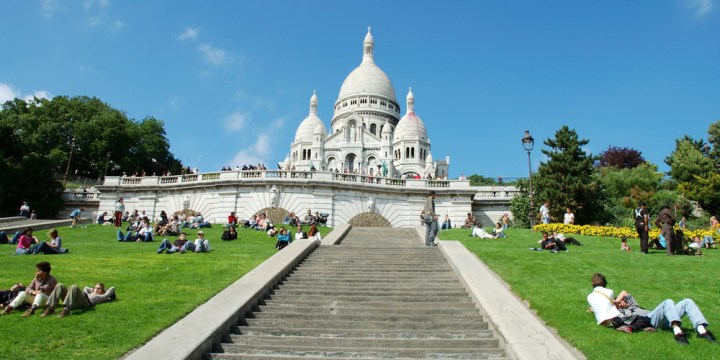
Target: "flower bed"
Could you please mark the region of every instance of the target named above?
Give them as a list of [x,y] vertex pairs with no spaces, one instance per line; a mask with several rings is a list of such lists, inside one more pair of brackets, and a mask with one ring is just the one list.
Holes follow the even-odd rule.
[[[551,233],[556,230],[558,233],[573,234],[577,234],[591,236],[595,236],[614,237],[618,238],[625,236],[628,238],[639,238],[635,228],[623,227],[602,226],[582,225],[568,225],[557,223],[539,224],[532,229],[539,232],[546,231]],[[691,238],[696,235],[702,237],[706,235],[715,236],[714,232],[708,229],[700,229],[696,230],[684,230],[685,236]],[[649,238],[652,239],[659,237],[660,229],[656,228],[651,228],[649,232]]]

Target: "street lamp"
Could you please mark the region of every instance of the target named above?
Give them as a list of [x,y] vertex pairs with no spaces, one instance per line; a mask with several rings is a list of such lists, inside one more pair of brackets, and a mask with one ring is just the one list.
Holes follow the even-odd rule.
[[525,134],[521,140],[523,147],[527,152],[528,157],[529,179],[529,197],[530,209],[529,214],[530,226],[531,230],[535,225],[534,206],[533,198],[532,177],[532,170],[530,158],[530,153],[534,146],[534,139],[526,129]]
[[67,165],[63,180],[63,188],[67,190],[67,179],[71,162],[71,160],[75,144],[75,136],[71,139],[69,156]]
[[111,152],[109,151],[108,150],[107,155],[106,165],[104,173],[104,179],[107,175],[109,163],[112,161],[110,160]]

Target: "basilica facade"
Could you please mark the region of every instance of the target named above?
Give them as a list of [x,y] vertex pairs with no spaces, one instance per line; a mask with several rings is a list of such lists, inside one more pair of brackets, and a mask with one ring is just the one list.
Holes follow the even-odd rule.
[[342,85],[337,99],[334,104],[334,112],[329,131],[318,115],[318,96],[314,92],[311,98],[309,114],[299,125],[288,156],[280,166],[286,169],[328,171],[390,177],[415,177],[439,179],[448,178],[449,156],[442,160],[433,160],[431,153],[431,143],[424,123],[415,112],[415,99],[411,88],[407,93],[405,105],[405,114],[401,116],[401,107],[397,100],[394,88],[387,75],[376,65],[374,57],[374,40],[369,27],[363,42],[363,55],[361,64],[348,75]]

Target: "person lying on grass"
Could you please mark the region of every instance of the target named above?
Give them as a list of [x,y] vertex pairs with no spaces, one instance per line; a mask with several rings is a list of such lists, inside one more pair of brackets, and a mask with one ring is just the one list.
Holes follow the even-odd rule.
[[624,290],[615,298],[613,290],[606,288],[607,284],[606,278],[600,273],[595,273],[592,278],[593,291],[587,296],[587,300],[590,305],[589,311],[594,314],[598,324],[614,328],[619,331],[630,333],[641,330],[646,331],[655,331],[655,328],[672,329],[676,341],[682,345],[689,345],[687,339],[681,328],[681,319],[684,315],[688,316],[697,332],[697,337],[706,339],[711,342],[716,342],[714,335],[706,328],[710,325],[692,299],[685,299],[675,304],[671,299],[666,299],[653,310],[649,311],[639,306],[632,296]]
[[98,304],[114,300],[116,298],[114,286],[106,290],[104,283],[98,283],[92,288],[86,287],[81,291],[75,283],[68,288],[60,282],[55,288],[46,303],[47,308],[40,316],[45,317],[54,314],[55,308],[62,299],[63,305],[63,309],[57,318],[64,318],[70,314],[71,309],[86,309],[94,306]]

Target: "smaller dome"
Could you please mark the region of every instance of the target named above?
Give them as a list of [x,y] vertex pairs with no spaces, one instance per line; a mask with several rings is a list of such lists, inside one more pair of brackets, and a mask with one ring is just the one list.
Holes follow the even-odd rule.
[[326,132],[325,127],[321,119],[317,115],[317,110],[318,100],[315,91],[311,98],[310,103],[310,110],[309,114],[302,122],[296,131],[295,142],[302,141],[313,141],[313,135],[317,132],[319,127],[320,133],[325,134]]
[[407,98],[407,112],[399,121],[394,133],[394,140],[411,140],[420,139],[428,142],[426,128],[422,120],[414,113],[414,96],[410,88]]
[[392,134],[392,131],[391,126],[388,121],[383,125],[381,133],[384,134]]
[[315,129],[314,131],[314,135],[324,135],[325,132],[325,128],[323,124],[318,124]]

